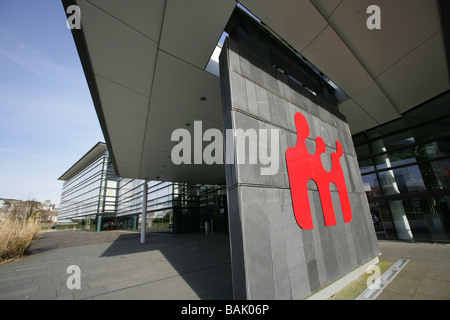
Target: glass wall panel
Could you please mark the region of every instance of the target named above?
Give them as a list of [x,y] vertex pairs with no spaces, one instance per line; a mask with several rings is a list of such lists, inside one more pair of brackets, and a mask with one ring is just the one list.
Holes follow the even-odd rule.
[[403,206],[408,215],[412,232],[415,240],[446,240],[450,239],[449,226],[449,206],[448,197],[427,197],[429,198],[409,199],[403,200]]
[[436,161],[425,163],[419,165],[424,181],[427,190],[435,190],[450,189],[450,159],[444,159]]
[[381,189],[379,185],[377,176],[376,172],[371,174],[363,175],[362,178],[364,186],[364,190],[369,197],[381,196],[382,194]]
[[169,233],[173,233],[173,209],[166,209],[152,212],[147,215],[147,232]]
[[133,179],[121,178],[118,183],[117,200],[117,212],[118,216],[128,215],[133,214],[140,214],[142,210],[142,202],[143,186],[144,180]]
[[370,152],[368,144],[358,145],[355,144],[355,150],[358,157],[362,158],[366,156],[370,155]]
[[376,165],[376,169],[379,170],[387,169],[395,167],[404,166],[410,164],[412,164],[417,162],[415,158],[410,157],[406,158],[402,158],[398,157],[398,153],[396,156],[390,153],[381,156],[375,157],[374,160]]
[[450,221],[449,206],[450,186],[450,92],[449,91],[403,115],[397,120],[354,136],[354,141],[365,191],[369,201],[375,228],[379,238],[390,239],[430,241],[450,241],[449,231]]
[[387,151],[388,152],[395,150],[399,148],[407,148],[415,144],[415,140],[411,133],[403,133],[383,138],[372,141],[370,145],[372,154],[382,153]]
[[420,171],[419,166],[415,165],[386,171],[379,172],[379,177],[382,189],[385,195],[389,195],[401,193],[416,192],[424,191],[426,190],[424,182]]
[[103,215],[101,218],[101,222],[100,231],[124,230],[136,230],[138,226],[138,216],[136,215],[131,215],[119,217],[112,215]]
[[99,204],[101,184],[103,171],[103,167],[105,159],[105,155],[103,155],[70,179],[64,182],[63,185],[59,212],[58,217],[59,221],[69,220],[73,218],[97,214],[99,209]]
[[397,239],[397,234],[394,225],[392,216],[390,212],[388,204],[385,202],[369,202],[373,222],[378,239],[386,239],[393,240]]
[[373,162],[371,158],[367,158],[369,159],[366,159],[359,161],[359,166],[362,174],[366,173],[367,172],[371,172],[375,170],[375,165],[374,167]]

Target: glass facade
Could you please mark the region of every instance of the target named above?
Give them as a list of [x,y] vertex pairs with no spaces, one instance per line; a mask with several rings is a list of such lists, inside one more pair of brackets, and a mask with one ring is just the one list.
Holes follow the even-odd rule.
[[[116,175],[107,151],[100,156],[64,183],[62,192],[59,216],[59,220],[65,220],[78,221],[89,229],[100,231],[107,230],[123,230],[140,228],[144,186],[145,180],[122,178]],[[147,208],[147,215],[146,228],[148,232],[156,232],[175,233],[228,231],[228,222],[226,206],[226,191],[225,186],[190,185],[182,183],[152,181],[148,181]]]
[[216,231],[224,232],[228,232],[228,219],[226,187],[224,185],[220,186],[202,185],[190,185],[178,183],[174,185],[174,192],[173,196],[175,208],[174,212],[176,233],[195,232],[212,232]]
[[228,231],[228,220],[226,206],[226,191],[225,186],[193,185],[182,183],[148,181],[147,224],[147,230],[155,232],[186,233],[197,232],[224,232]]
[[116,176],[107,151],[106,151],[63,184],[60,207],[58,218],[59,221],[75,221],[84,226],[84,229],[103,230],[110,230],[133,229],[137,229],[137,215],[126,217],[117,217],[117,207],[118,203],[117,198],[119,188],[120,178]]
[[374,223],[379,239],[389,239],[450,242],[450,93],[447,92],[420,106],[406,113],[399,119],[357,135],[353,138],[365,189],[369,202]]
[[103,204],[100,200],[101,192],[101,187],[103,183],[103,173],[108,159],[106,154],[102,155],[69,180],[65,181],[63,185],[59,212],[58,216],[59,220],[70,219],[92,215],[95,215],[102,211]]
[[133,179],[123,178],[119,178],[116,191],[117,199],[116,208],[117,216],[124,216],[132,214],[140,214],[142,209],[142,199],[144,187],[144,180]]

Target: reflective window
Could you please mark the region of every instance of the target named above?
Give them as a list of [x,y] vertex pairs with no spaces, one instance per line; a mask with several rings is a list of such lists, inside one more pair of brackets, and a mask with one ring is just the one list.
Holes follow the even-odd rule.
[[435,241],[450,241],[450,126],[450,91],[405,114],[401,118],[353,137],[356,149],[365,192],[368,198],[376,232],[379,238],[388,239]]
[[368,159],[367,159],[359,161],[359,164],[361,172],[362,173],[370,172],[375,170],[375,168],[374,166],[371,158],[370,158]]
[[429,198],[407,199],[403,200],[403,205],[411,230],[413,236],[415,240],[441,240],[450,239],[450,222],[449,197],[427,197]]
[[382,195],[380,186],[379,185],[377,175],[376,173],[371,173],[373,174],[363,175],[362,178],[364,186],[364,190],[369,197],[374,196],[380,196]]
[[384,171],[379,172],[378,175],[380,180],[381,186],[385,195],[389,195],[401,193],[415,192],[424,191],[426,190],[425,185],[423,181],[419,167],[416,165],[405,167],[396,169]]
[[371,202],[369,205],[375,230],[378,238],[381,239],[390,239],[392,240],[397,239],[397,235],[395,229],[392,217],[390,213],[389,207],[386,202]]

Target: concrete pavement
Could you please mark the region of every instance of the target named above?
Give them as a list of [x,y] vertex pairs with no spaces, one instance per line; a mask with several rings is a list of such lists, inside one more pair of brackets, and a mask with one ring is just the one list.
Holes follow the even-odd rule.
[[[381,279],[389,273],[389,268],[394,267],[401,260],[407,260],[406,264],[401,268],[395,276],[381,291],[375,298],[375,300],[450,300],[450,244],[417,243],[413,243],[390,241],[379,241],[380,249],[381,250],[380,261],[377,265],[380,269],[381,273]],[[374,274],[372,271],[362,275],[356,280],[335,295],[331,300],[352,300],[358,298],[367,288],[367,279]]]
[[381,259],[394,261],[400,259],[410,260],[392,281],[381,293],[376,300],[450,300],[450,244],[415,243],[411,243],[384,241],[380,241],[381,255]]
[[[231,274],[228,236],[224,234],[216,234],[209,236],[194,234],[181,235],[147,234],[146,244],[139,244],[140,233],[134,232],[53,231],[45,234],[31,247],[36,253],[0,266],[0,299],[40,300],[57,299],[81,300],[86,299],[116,299],[151,300],[162,299],[166,300],[232,299]],[[68,290],[67,281],[73,274],[66,269],[73,264],[80,268],[80,289]]]
[[[123,232],[53,231],[42,234],[41,239],[35,242],[31,248],[34,253],[15,261],[0,265],[0,300],[41,300],[58,299],[81,300],[85,299],[150,300],[232,300],[230,256],[228,235],[216,233],[212,237],[201,234],[169,235],[161,234],[147,234],[146,244],[139,244],[139,232]],[[399,273],[382,291],[376,300],[408,300],[413,299],[450,300],[450,244],[408,243],[388,241],[380,241],[381,255],[379,264],[388,266],[400,258],[410,260]],[[68,289],[67,281],[73,274],[68,272],[68,267],[76,264],[80,269],[80,289]],[[364,290],[365,286],[349,285],[345,294],[336,294],[335,299],[352,299]]]

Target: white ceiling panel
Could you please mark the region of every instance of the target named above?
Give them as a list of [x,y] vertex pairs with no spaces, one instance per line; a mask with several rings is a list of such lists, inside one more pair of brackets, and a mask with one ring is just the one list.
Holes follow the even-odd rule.
[[128,136],[124,138],[120,131],[118,134],[115,132],[110,134],[110,138],[113,144],[114,158],[118,166],[119,170],[118,174],[122,177],[138,177],[139,172],[140,160],[142,152],[142,144],[137,141],[131,141]]
[[160,106],[155,104],[151,104],[149,117],[147,123],[148,126],[164,126],[168,128],[172,131],[178,128],[184,128],[190,130],[194,127],[194,121],[201,121],[203,124],[203,128],[216,128],[220,130],[222,127],[222,123],[211,121],[201,118],[194,114],[191,114],[171,108]]
[[[188,114],[195,115],[198,120],[203,119],[214,121],[221,125],[222,124],[221,111],[221,103],[219,78],[164,52],[160,51],[158,55],[158,61],[155,73],[155,82],[152,91],[151,102],[156,105],[168,107]],[[206,98],[206,101],[201,101],[202,96]],[[152,110],[149,111],[151,116]]]
[[[139,170],[140,159],[143,140],[142,134],[145,130],[148,108],[149,98],[99,76],[95,77],[102,105],[103,112],[108,130],[110,141],[111,150],[116,160],[123,164],[127,162],[127,175],[128,177],[132,166],[134,169],[133,174],[136,176]],[[121,174],[125,176],[123,172],[124,168],[122,165],[119,170]]]
[[153,180],[170,181],[181,181],[183,180],[169,179],[168,180],[168,176],[173,174],[175,177],[177,174],[177,168],[174,166],[169,157],[170,153],[154,149],[143,148],[142,164],[139,173],[141,177]]
[[142,178],[139,174],[139,169],[136,165],[121,161],[116,160],[117,167],[120,168],[120,177],[125,178],[133,178],[142,179]]
[[322,14],[325,18],[328,18],[342,1],[343,0],[311,0],[311,1]]
[[374,84],[365,89],[361,92],[353,97],[353,100],[373,118],[379,124],[387,122],[398,118],[400,114],[386,96],[381,90],[378,85],[374,83]]
[[[130,115],[125,108],[123,110],[117,109],[112,109],[108,110],[108,105],[102,107],[107,111],[103,113],[109,135],[112,152],[116,161],[122,163],[126,163],[134,167],[135,171],[134,172],[135,176],[139,172],[139,168],[142,150],[143,140],[145,133],[146,119]],[[121,167],[118,167],[119,171],[118,174],[124,177],[128,176],[123,173]]]
[[131,27],[144,34],[156,42],[159,42],[160,35],[166,0],[153,0],[149,1],[137,0],[126,0],[126,6],[124,6],[124,0],[87,0],[92,4],[100,8],[109,14],[115,17]]
[[348,100],[339,105],[339,110],[346,116],[349,126],[353,133],[357,133],[363,131],[368,127],[374,127],[379,124],[365,111],[357,104],[351,99]]
[[242,0],[241,3],[250,11],[266,24],[275,32],[294,47],[300,52],[327,26],[327,23],[320,13],[309,0],[279,0],[275,1],[271,0]]
[[143,148],[143,164],[140,170],[140,176],[155,180],[193,183],[216,184],[221,184],[225,183],[225,166],[216,164],[212,165],[202,165],[196,164],[184,165],[186,164],[174,165],[166,152],[161,152],[160,150]]
[[[148,121],[145,137],[144,151],[141,164],[141,171],[154,172],[155,168],[159,168],[158,171],[166,174],[172,169],[176,169],[172,174],[174,178],[177,177],[176,181],[184,181],[182,177],[192,169],[189,165],[185,166],[177,166],[173,167],[172,161],[169,157],[173,148],[178,143],[171,140],[172,134],[176,129],[183,129],[189,131],[191,139],[191,151],[193,156],[195,140],[195,129],[200,135],[200,141],[202,148],[211,142],[202,142],[203,135],[206,130],[213,128],[221,130],[222,125],[215,122],[199,119],[196,115],[188,114],[172,109],[152,104],[150,107],[151,112]],[[201,124],[195,124],[194,121],[201,121]],[[214,176],[213,172],[209,173],[210,177]],[[218,180],[222,174],[220,169]]]
[[180,58],[185,61],[196,66],[201,69],[205,68],[208,62],[236,4],[236,0],[167,0],[160,43],[160,49]]
[[131,90],[99,76],[95,76],[96,82],[99,92],[104,113],[115,112],[122,112],[124,116],[137,117],[146,120],[148,111],[149,98],[141,94]]
[[442,33],[438,32],[432,37],[405,57],[376,79],[377,82],[380,86],[387,94],[398,108],[400,112],[404,112],[433,97],[449,89],[449,82],[447,66]]
[[[127,116],[126,110],[122,111],[117,111],[105,113],[105,118],[107,125],[108,130],[111,140],[113,136],[120,137],[123,141],[123,142],[131,145],[138,146],[142,147],[143,138],[145,133],[145,128],[146,120],[141,118],[131,116]],[[120,145],[119,140],[116,145],[115,141],[112,141],[114,155],[116,155],[116,146]]]
[[[169,155],[175,143],[171,141],[172,132],[177,128],[166,126],[167,120],[159,125],[152,124],[147,126],[146,131],[145,139],[145,143],[144,147],[155,149],[160,151],[165,152]],[[185,119],[181,121],[186,121]]]
[[170,109],[154,105],[150,107],[152,111],[147,125],[145,139],[145,143],[144,147],[156,149],[170,153],[175,143],[171,141],[172,133],[177,129],[186,129],[191,133],[191,137],[194,138],[194,127],[202,128],[202,133],[209,128],[216,128],[220,130],[223,125],[201,119],[201,125],[195,125],[193,121],[200,121],[195,115],[189,115]]
[[323,72],[338,86],[349,96],[357,94],[368,87],[373,84],[373,80],[370,76],[332,28],[329,26],[323,30],[301,53],[310,61]]
[[[328,19],[330,24],[343,40],[371,76],[376,77],[385,71],[400,59],[440,30],[440,18],[436,0],[380,0],[376,1],[370,0],[346,0],[341,2]],[[371,30],[366,27],[366,22],[370,15],[365,12],[371,4],[377,4],[380,8],[381,16],[381,30]]]
[[147,96],[149,96],[158,44],[121,21],[88,2],[84,0],[78,2],[82,13],[82,28],[89,31],[84,33],[89,51],[90,58],[94,69],[94,73],[135,91]]

